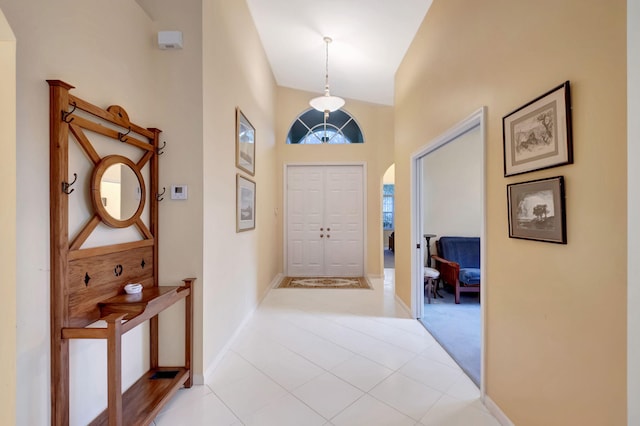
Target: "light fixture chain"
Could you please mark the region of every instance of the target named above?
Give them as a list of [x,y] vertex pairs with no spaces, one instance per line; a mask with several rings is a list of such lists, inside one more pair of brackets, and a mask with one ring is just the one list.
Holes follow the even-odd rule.
[[325,71],[326,71],[325,76],[325,89],[328,93],[329,89],[328,68],[329,62],[328,55],[329,57],[328,48],[329,44],[331,40],[332,39],[326,38],[325,39],[326,56]]
[[317,110],[325,113],[325,121],[328,117],[328,113],[339,109],[343,106],[345,102],[342,98],[330,95],[328,67],[329,67],[329,58],[328,45],[332,42],[332,38],[324,36],[325,48],[325,90],[324,96],[314,98],[310,101],[310,105]]

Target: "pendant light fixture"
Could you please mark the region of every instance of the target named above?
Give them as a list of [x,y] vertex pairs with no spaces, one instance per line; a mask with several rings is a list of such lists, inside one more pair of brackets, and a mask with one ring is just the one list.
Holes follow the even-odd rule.
[[325,36],[324,41],[326,45],[326,56],[325,79],[325,91],[324,95],[311,99],[309,103],[311,107],[319,111],[324,112],[325,120],[328,118],[328,114],[341,108],[345,103],[344,99],[330,95],[328,69],[328,46],[333,40],[329,37]]

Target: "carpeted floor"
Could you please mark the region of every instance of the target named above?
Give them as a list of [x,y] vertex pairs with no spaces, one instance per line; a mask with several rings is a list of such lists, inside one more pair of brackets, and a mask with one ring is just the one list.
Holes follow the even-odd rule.
[[[445,297],[431,300],[429,305],[425,295],[424,316],[419,320],[473,381],[480,387],[480,306],[478,293],[461,293],[461,304],[455,305],[454,295],[449,286],[439,290],[439,294]],[[394,252],[384,249],[384,268],[395,268]]]
[[438,291],[445,298],[432,299],[431,304],[427,304],[427,300],[425,296],[424,316],[419,320],[476,384],[480,386],[480,335],[481,331],[479,293],[461,293],[461,303],[457,305],[454,302],[454,294],[448,287]]
[[337,289],[372,289],[365,277],[284,277],[277,288],[314,288]]

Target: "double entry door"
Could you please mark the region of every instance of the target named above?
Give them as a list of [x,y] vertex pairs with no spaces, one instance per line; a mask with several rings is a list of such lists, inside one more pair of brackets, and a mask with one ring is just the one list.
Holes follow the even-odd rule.
[[287,275],[292,276],[363,276],[364,272],[364,202],[363,191],[364,173],[363,166],[347,165],[343,166],[287,166]]

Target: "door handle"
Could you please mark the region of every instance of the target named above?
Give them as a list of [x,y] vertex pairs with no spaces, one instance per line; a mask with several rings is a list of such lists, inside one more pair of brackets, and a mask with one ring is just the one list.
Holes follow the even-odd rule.
[[331,235],[327,234],[327,238],[330,238],[330,236]]
[[327,231],[330,231],[330,228],[327,228]]
[[320,234],[320,238],[323,238],[324,236],[324,234]]
[[320,231],[323,231],[324,229],[325,228],[320,228]]

